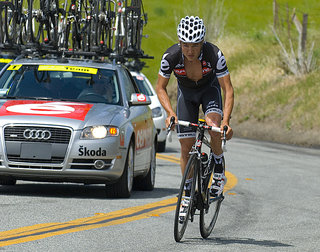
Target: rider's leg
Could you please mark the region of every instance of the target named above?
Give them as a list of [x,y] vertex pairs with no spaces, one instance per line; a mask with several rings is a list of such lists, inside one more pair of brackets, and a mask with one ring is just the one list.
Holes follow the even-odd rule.
[[188,161],[189,157],[189,153],[193,144],[194,144],[195,140],[195,138],[183,138],[179,139],[179,140],[181,148],[181,154],[180,161],[181,173],[184,174],[185,167]]
[[[215,157],[218,165],[220,162],[219,157],[222,158],[223,153],[221,145],[222,141],[221,140],[221,134],[217,132],[209,131],[209,133],[211,137],[211,147],[213,151]],[[206,123],[211,126],[220,127],[221,121],[221,114],[217,113],[208,113],[206,116]]]
[[[221,138],[221,134],[216,132],[210,131],[211,141],[211,145],[212,151],[210,159],[210,164],[211,168],[214,164],[214,171],[212,184],[211,189],[212,195],[217,196],[221,194],[224,188],[225,181],[225,173],[224,160],[223,151],[221,145],[222,141]],[[211,126],[220,127],[221,121],[221,115],[217,113],[211,113],[207,114],[206,119],[207,124]]]

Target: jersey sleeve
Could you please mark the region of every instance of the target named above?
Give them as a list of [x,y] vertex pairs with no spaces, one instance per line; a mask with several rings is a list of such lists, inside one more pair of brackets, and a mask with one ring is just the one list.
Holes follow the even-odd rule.
[[217,60],[215,69],[217,78],[220,78],[229,74],[225,57],[222,52],[222,51],[218,49],[217,56]]
[[161,61],[161,63],[159,73],[162,76],[166,78],[170,78],[170,77],[175,65],[174,62],[175,56],[176,58],[177,49],[177,45],[175,45],[171,47],[167,49],[167,50],[163,55]]

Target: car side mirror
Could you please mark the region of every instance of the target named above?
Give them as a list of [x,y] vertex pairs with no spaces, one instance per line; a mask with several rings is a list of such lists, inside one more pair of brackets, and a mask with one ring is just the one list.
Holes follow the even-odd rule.
[[131,98],[128,105],[133,106],[149,105],[151,104],[151,100],[150,97],[144,94],[140,93],[133,93],[131,96]]

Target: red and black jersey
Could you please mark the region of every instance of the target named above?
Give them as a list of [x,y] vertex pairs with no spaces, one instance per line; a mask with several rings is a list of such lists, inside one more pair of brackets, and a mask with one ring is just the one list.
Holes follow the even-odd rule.
[[159,73],[162,76],[166,78],[170,78],[172,71],[177,78],[179,85],[191,88],[197,88],[212,82],[217,78],[222,77],[229,74],[225,58],[223,54],[219,48],[213,44],[208,42],[204,42],[201,51],[199,58],[201,62],[202,66],[202,74],[203,78],[198,81],[194,81],[188,78],[186,74],[184,63],[184,57],[180,45],[176,44],[167,49],[167,50],[163,55],[161,62],[161,65]]

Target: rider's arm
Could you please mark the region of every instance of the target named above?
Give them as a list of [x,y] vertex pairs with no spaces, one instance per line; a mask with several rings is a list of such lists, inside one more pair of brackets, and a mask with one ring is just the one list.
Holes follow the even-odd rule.
[[162,76],[159,74],[156,86],[156,92],[158,96],[160,102],[163,107],[166,111],[168,116],[166,120],[166,122],[167,128],[170,123],[170,119],[173,115],[176,119],[177,118],[176,114],[173,109],[171,104],[170,99],[167,92],[167,86],[169,82],[169,78],[166,78]]
[[234,92],[230,77],[230,74],[225,75],[225,76],[218,78],[219,83],[223,91],[224,95],[224,99],[223,120],[221,126],[227,125],[229,129],[228,128],[227,135],[227,139],[230,139],[232,136],[233,132],[230,126],[229,126],[231,114],[233,109],[234,101]]

